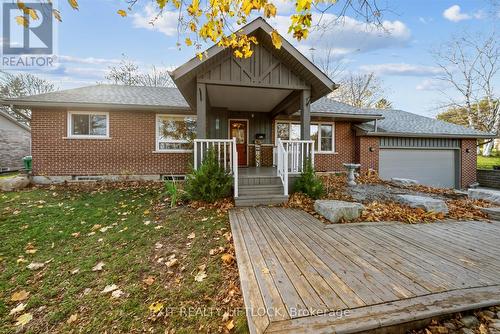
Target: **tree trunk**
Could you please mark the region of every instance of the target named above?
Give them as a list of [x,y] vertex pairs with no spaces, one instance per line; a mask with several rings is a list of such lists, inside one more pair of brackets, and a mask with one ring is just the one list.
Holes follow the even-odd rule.
[[483,150],[482,155],[486,157],[488,157],[492,154],[491,153],[493,146],[493,141],[491,140],[483,146]]

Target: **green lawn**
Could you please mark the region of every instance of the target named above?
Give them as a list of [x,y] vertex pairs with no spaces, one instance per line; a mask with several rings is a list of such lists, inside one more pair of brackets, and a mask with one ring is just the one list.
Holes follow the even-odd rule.
[[489,157],[478,156],[477,159],[477,168],[480,169],[492,169],[494,165],[500,165],[500,153],[497,152],[496,155],[493,155]]
[[[221,255],[234,250],[228,237],[229,227],[227,214],[213,209],[165,208],[161,189],[157,186],[91,191],[60,189],[35,189],[14,193],[0,193],[0,333],[14,333],[22,326],[15,326],[16,319],[23,314],[33,317],[22,329],[28,333],[64,333],[68,332],[109,333],[131,333],[142,332],[163,333],[175,329],[175,333],[214,332],[235,325],[231,332],[246,332],[245,315],[240,311],[233,317],[231,312],[242,306],[236,264],[223,264]],[[30,294],[23,302],[11,301],[12,294],[24,290]],[[114,299],[110,293],[101,293],[105,287],[114,284],[119,288]],[[34,262],[44,264],[42,268],[33,271],[26,267]],[[8,314],[21,303],[26,303],[25,309],[12,315]],[[207,276],[200,281],[194,281],[199,272],[205,272]],[[92,271],[99,262],[105,263],[101,271]],[[154,311],[149,308],[154,303],[160,306]],[[222,317],[227,310],[231,315]]]

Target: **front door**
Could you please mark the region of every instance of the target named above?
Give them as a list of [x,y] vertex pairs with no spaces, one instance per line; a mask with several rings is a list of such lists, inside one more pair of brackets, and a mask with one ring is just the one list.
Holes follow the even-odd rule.
[[230,138],[236,138],[236,146],[238,154],[238,166],[247,166],[247,142],[248,120],[231,120],[229,125],[230,129]]

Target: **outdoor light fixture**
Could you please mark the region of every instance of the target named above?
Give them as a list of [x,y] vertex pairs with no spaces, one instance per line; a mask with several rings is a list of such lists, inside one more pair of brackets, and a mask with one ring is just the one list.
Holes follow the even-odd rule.
[[464,151],[466,151],[466,153],[470,153],[470,149],[468,148]]
[[215,122],[215,126],[216,130],[219,130],[220,128],[220,119],[218,118],[216,118]]
[[369,151],[372,152],[374,152],[374,148],[373,147],[369,147]]

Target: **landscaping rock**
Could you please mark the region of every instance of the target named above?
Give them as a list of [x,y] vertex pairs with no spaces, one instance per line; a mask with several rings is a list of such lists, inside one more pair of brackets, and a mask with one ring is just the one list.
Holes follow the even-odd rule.
[[16,177],[0,179],[0,190],[5,191],[13,191],[17,190],[22,189],[29,185],[30,181],[27,177],[17,176]]
[[442,325],[445,327],[450,331],[455,331],[457,330],[457,326],[454,323],[450,322],[446,322]]
[[468,191],[468,195],[470,199],[484,200],[492,202],[498,204],[500,204],[500,191],[491,190],[487,189],[469,189]]
[[391,178],[391,181],[398,184],[405,185],[414,185],[418,184],[418,182],[417,180],[402,178]]
[[331,200],[316,200],[314,206],[316,211],[327,219],[334,223],[336,223],[342,219],[349,221],[358,218],[361,214],[365,207],[362,204],[354,202],[350,202]]
[[466,315],[468,316],[465,316],[460,320],[463,325],[467,328],[472,328],[478,326],[480,322],[479,321],[475,316],[471,315]]
[[405,195],[397,195],[396,198],[398,202],[402,203],[414,208],[420,208],[425,210],[429,212],[429,211],[446,214],[448,213],[448,208],[445,202],[442,200],[430,197],[423,196]]
[[459,333],[464,334],[475,334],[474,330],[473,330],[469,328],[464,327],[460,329]]

